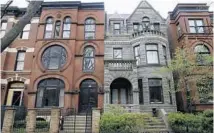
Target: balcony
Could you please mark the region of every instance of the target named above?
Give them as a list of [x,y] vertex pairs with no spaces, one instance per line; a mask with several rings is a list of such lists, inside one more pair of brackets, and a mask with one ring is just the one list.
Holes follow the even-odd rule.
[[139,31],[132,33],[131,39],[132,38],[134,38],[145,35],[152,35],[166,37],[165,34],[160,31],[156,30],[141,30],[143,31]]
[[105,60],[104,63],[105,61],[105,66],[110,70],[114,70],[119,71],[117,70],[124,71],[132,71],[134,66],[136,66],[136,60]]

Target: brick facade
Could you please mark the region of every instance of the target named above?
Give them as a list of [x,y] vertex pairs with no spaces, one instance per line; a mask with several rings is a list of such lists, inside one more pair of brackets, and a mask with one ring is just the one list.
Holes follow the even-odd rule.
[[[1,83],[6,87],[2,89],[1,98],[1,104],[3,105],[7,103],[9,88],[10,90],[10,84],[16,82],[20,82],[24,84],[24,92],[23,99],[24,105],[30,108],[36,107],[36,99],[38,91],[38,83],[44,79],[53,78],[61,79],[64,83],[64,108],[72,108],[74,107],[78,109],[79,105],[79,101],[80,85],[83,80],[88,79],[94,80],[97,84],[97,97],[98,101],[96,106],[102,109],[103,103],[103,94],[99,92],[99,88],[102,88],[104,80],[104,65],[103,61],[104,55],[104,3],[92,3],[70,2],[44,2],[42,5],[41,10],[31,21],[30,26],[29,39],[21,39],[18,37],[1,55],[2,60],[1,61]],[[45,68],[41,61],[42,55],[47,48],[55,45],[63,47],[66,51],[66,62],[62,67],[56,70],[49,70]],[[83,72],[83,51],[88,46],[95,48],[95,55],[94,59],[95,65],[94,71],[90,72]],[[52,32],[52,37],[48,39],[44,39],[46,21],[48,17],[53,17],[53,28],[57,20],[61,22],[59,37],[54,39]],[[85,20],[92,17],[95,21],[95,39],[85,39],[84,32]],[[25,51],[24,68],[22,71],[15,71],[17,53],[20,49]],[[70,36],[67,38],[62,38],[63,22],[65,17],[70,17],[71,21]],[[13,15],[6,15],[2,18],[7,22],[7,31],[12,28],[21,15],[17,17]],[[18,9],[20,13],[24,13],[23,9]],[[16,7],[15,7],[8,8],[15,11]]]

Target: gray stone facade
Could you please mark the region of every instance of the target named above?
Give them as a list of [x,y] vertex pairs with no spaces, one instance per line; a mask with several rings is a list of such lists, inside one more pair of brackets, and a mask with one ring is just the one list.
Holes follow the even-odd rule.
[[[131,92],[130,96],[128,100],[127,106],[132,105],[145,111],[150,111],[154,108],[162,108],[169,112],[176,111],[176,102],[173,82],[172,73],[164,73],[160,71],[161,67],[166,66],[170,59],[169,46],[166,31],[166,24],[165,19],[162,18],[157,11],[156,12],[149,3],[145,1],[141,1],[137,7],[132,14],[107,14],[106,25],[105,50],[105,54],[104,58],[105,64],[104,84],[105,94],[104,101],[104,105],[111,104],[111,97],[112,93],[110,87],[113,81],[118,78],[124,78],[128,80],[131,84]],[[163,103],[150,103],[150,93],[148,81],[149,78],[157,78],[162,79],[162,91]],[[146,44],[157,44],[158,62],[160,63],[154,64],[147,64]],[[118,48],[122,49],[122,58],[118,59],[114,58],[114,48]],[[139,56],[140,58],[137,64],[136,63],[134,48],[135,46],[139,46],[140,55]],[[142,20],[145,17],[149,18],[149,27],[143,27]],[[142,90],[143,95],[140,92],[138,85],[138,79],[141,79],[143,85]],[[119,33],[116,33],[115,24],[120,24]],[[143,96],[143,103],[139,103],[139,95]],[[166,61],[164,55],[163,46],[167,47],[166,48]],[[140,28],[134,30],[134,24],[139,24],[138,27]],[[159,25],[157,30],[154,28],[155,24]]]

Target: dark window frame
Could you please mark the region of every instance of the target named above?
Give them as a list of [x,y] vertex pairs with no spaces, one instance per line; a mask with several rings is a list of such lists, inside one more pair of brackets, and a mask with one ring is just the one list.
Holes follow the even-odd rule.
[[[63,23],[62,34],[62,38],[70,38],[71,32],[71,30],[72,26],[71,28],[72,22],[71,17],[68,16],[64,18]],[[69,32],[69,37],[64,37],[63,34],[64,36],[64,32]],[[68,24],[70,25],[70,29],[64,29],[65,25],[69,25]],[[69,19],[69,22],[66,22],[66,19]]]
[[[91,40],[96,39],[96,20],[94,18],[90,17],[90,18],[85,19],[84,32],[84,38],[87,40]],[[86,31],[86,27],[89,26],[93,26],[94,24],[94,29],[89,31]],[[86,38],[87,35],[86,34],[90,33],[88,34],[93,33],[93,37],[91,38]],[[93,20],[93,23],[87,23],[88,19],[89,21],[90,19]]]
[[[163,80],[160,78],[149,78],[148,81],[149,92],[149,96],[150,104],[164,104],[163,89]],[[160,102],[156,102],[151,100],[151,95],[152,91],[151,93],[152,89],[156,89],[157,90],[158,89],[160,89],[160,95],[159,93],[161,100],[160,98]],[[149,80],[157,80],[161,81],[161,86],[157,85],[151,86],[149,84]],[[159,94],[157,92],[154,93]],[[152,90],[154,91],[156,91],[154,90]]]
[[162,45],[163,53],[163,55],[165,62],[166,67],[168,65],[167,54],[167,50],[166,46]]
[[[124,49],[117,47],[119,48],[113,48],[113,59],[123,59],[123,55],[122,52],[123,54],[122,50]],[[120,50],[121,52],[121,58],[116,58],[115,56],[115,52],[114,51],[116,50]]]
[[[53,33],[54,29],[53,31],[54,27],[55,29],[54,25],[54,21],[53,17],[47,17],[44,30],[44,39],[51,39],[53,37]],[[52,29],[50,30],[45,29],[47,28],[47,25],[52,25]],[[51,34],[50,37],[46,37],[46,36],[49,32]],[[51,22],[48,22],[48,19],[51,19]]]
[[[204,20],[202,19],[188,19],[189,29],[190,34],[191,33],[196,33],[194,34],[201,33],[201,34],[205,33],[204,24]],[[197,22],[195,21],[202,21],[202,26],[197,26]],[[189,20],[190,21],[194,21],[194,26],[190,26]],[[199,30],[197,29],[201,27],[202,29],[203,27],[203,32],[198,32]],[[191,32],[190,29],[190,28],[194,28],[195,30],[195,32]]]
[[[87,46],[84,48],[83,59],[83,64],[82,71],[85,72],[94,72],[95,70],[95,52],[96,52],[94,47],[92,46]],[[87,60],[91,60],[92,61],[93,59],[93,68],[89,70],[88,68],[87,70],[85,65],[86,65],[85,61]],[[85,54],[87,48],[88,49],[89,48],[92,48],[93,50],[93,56],[86,56],[86,52]]]
[[[24,70],[24,64],[25,56],[24,59],[24,60],[19,61],[18,58],[20,53],[24,53],[25,55],[24,56],[26,55],[26,51],[22,50],[19,50],[17,53],[16,58],[14,71],[22,71]],[[17,69],[18,64],[19,62],[23,62],[23,68],[20,70],[21,69]]]
[[[150,65],[159,65],[160,63],[159,52],[158,48],[158,44],[156,43],[147,43],[145,46],[146,52],[146,56],[147,64]],[[158,62],[156,63],[148,63],[148,59],[147,52],[149,52],[150,51],[156,51],[157,53],[157,58]],[[157,46],[157,50],[147,50],[147,45],[156,45]]]
[[[63,68],[63,67],[66,63],[67,62],[67,58],[68,54],[65,48],[59,45],[55,44],[56,45],[52,45],[46,48],[43,52],[41,57],[41,61],[43,66],[46,70],[58,70],[62,68]],[[60,57],[56,56],[61,59],[58,59],[59,62],[58,63],[58,68],[54,69],[50,69],[50,64],[51,58],[54,58],[53,55],[51,57],[51,48],[54,49],[52,48],[56,46],[59,47],[61,51],[60,52]],[[43,60],[45,59],[43,58],[48,58],[47,65],[46,67],[45,64]],[[65,58],[64,62],[62,62],[63,54],[65,55]],[[48,51],[46,54],[45,52],[48,50]],[[44,55],[45,54],[47,55]],[[44,57],[45,56],[47,57]]]
[[140,104],[144,104],[144,100],[143,87],[143,79],[141,78],[142,79],[138,79],[138,83],[139,95],[139,102]]

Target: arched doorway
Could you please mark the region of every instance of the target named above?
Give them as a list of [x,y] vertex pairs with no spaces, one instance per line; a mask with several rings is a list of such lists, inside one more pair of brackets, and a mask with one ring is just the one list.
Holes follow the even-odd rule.
[[80,85],[80,89],[79,104],[79,112],[82,113],[86,112],[88,108],[97,107],[97,96],[98,98],[97,91],[97,85],[96,81],[95,81],[91,79],[87,79],[83,81],[82,81]]
[[110,86],[111,92],[111,104],[131,104],[132,102],[132,86],[128,79],[122,78],[118,78],[116,79],[112,82]]

